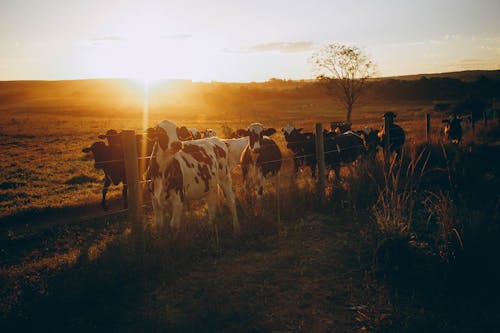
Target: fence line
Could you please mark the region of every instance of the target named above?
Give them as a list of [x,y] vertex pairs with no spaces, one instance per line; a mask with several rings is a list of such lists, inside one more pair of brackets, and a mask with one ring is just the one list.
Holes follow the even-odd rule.
[[[99,219],[127,212],[131,213],[130,209],[124,209],[95,216],[83,216],[75,219],[73,223],[79,223],[94,219]],[[273,163],[279,161],[291,161],[303,159],[309,157],[316,156],[315,152],[310,154],[293,155],[289,157],[284,157],[278,160],[267,161],[263,163]],[[323,152],[325,156],[360,147],[358,145],[351,145],[353,146],[341,147]],[[156,155],[152,155],[150,156],[140,156],[142,157],[135,156],[136,161],[132,164],[138,165],[137,161],[150,159]],[[152,181],[150,180],[138,180],[128,182],[129,190],[131,183],[140,184],[146,184]],[[116,159],[103,161],[100,163],[121,163],[125,161],[125,159]],[[425,127],[427,132],[430,127],[430,115],[426,115],[427,122]],[[52,157],[29,161],[32,163],[38,161],[54,160],[53,156]],[[294,141],[288,143],[302,143],[311,142],[311,140],[306,140],[302,141]],[[130,143],[131,145],[136,146],[135,135],[135,131],[133,139]],[[293,169],[289,171],[291,176],[297,173]],[[145,205],[139,204],[142,206],[136,207],[140,212],[140,208],[145,207]],[[136,200],[132,200],[131,204],[134,205]],[[115,136],[124,136],[120,133]],[[393,140],[401,137],[392,137]],[[321,131],[321,135],[326,134]],[[147,134],[147,132],[141,133],[139,134]],[[284,176],[283,172],[280,176]]]

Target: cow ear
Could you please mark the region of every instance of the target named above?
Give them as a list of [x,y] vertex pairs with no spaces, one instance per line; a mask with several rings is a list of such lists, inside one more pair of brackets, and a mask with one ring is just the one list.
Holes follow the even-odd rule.
[[177,135],[180,140],[184,141],[192,139],[192,135],[185,126],[180,126],[182,127],[177,127],[176,130]]
[[273,128],[269,128],[265,129],[262,133],[263,135],[270,136],[274,134],[275,132],[276,134],[276,130]]
[[240,137],[244,137],[249,136],[249,131],[244,129],[238,129],[236,132],[236,134]]
[[174,152],[180,151],[183,147],[183,143],[180,141],[175,141],[171,143],[171,147]]
[[90,147],[85,147],[87,148],[83,148],[82,151],[84,153],[88,153],[92,150],[91,149]]
[[147,128],[147,138],[152,141],[155,141],[156,139],[156,130],[157,129],[149,127],[151,128]]

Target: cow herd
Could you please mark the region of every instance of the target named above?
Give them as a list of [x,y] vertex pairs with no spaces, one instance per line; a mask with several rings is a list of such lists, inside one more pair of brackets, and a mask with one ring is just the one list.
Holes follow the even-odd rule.
[[[155,222],[158,227],[167,224],[176,229],[180,226],[183,207],[187,201],[204,198],[207,202],[209,223],[214,221],[219,196],[223,194],[232,216],[233,230],[236,234],[240,232],[232,181],[232,171],[240,165],[243,177],[243,186],[246,196],[257,198],[256,210],[262,206],[262,200],[266,179],[280,173],[283,162],[283,155],[277,143],[270,137],[277,132],[274,128],[267,128],[259,123],[252,123],[245,129],[236,130],[228,139],[219,138],[214,130],[199,131],[193,128],[180,127],[168,120],[163,120],[154,128],[148,128],[146,135],[137,135],[136,139],[140,170],[151,194]],[[324,131],[323,136],[326,166],[335,173],[335,180],[339,179],[341,166],[350,165],[364,157],[374,157],[379,147],[386,145],[393,152],[400,154],[405,138],[404,130],[393,122],[395,115],[391,111],[383,116],[389,117],[389,129],[373,130],[369,128],[359,131],[337,127],[331,131]],[[95,167],[104,171],[104,184],[102,192],[102,207],[106,208],[106,193],[111,183],[116,184],[123,183],[123,199],[126,208],[127,186],[123,156],[122,134],[110,129],[106,134],[98,137],[108,142],[99,141],[84,149],[83,152],[92,154],[95,161]],[[288,125],[281,129],[293,159],[295,173],[302,167],[310,166],[312,177],[316,177],[316,134]],[[390,142],[385,141],[389,132]]]

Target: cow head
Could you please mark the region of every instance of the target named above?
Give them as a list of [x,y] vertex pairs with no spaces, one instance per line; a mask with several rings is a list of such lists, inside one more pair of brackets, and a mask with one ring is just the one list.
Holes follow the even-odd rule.
[[207,129],[203,131],[203,135],[205,138],[212,137],[216,137],[216,131],[212,129]]
[[263,136],[269,136],[275,133],[277,131],[273,128],[264,128],[263,124],[257,123],[252,123],[245,132],[245,136],[249,136],[249,147],[252,152],[258,153],[263,144]]
[[396,114],[395,114],[392,112],[388,112],[384,113],[383,117],[384,119],[388,119],[389,124],[390,123],[393,123],[394,119],[395,117],[396,119]]
[[369,127],[365,127],[364,129],[356,132],[363,140],[366,149],[369,154],[376,154],[377,150],[380,145],[379,130],[375,130]]
[[192,140],[194,139],[192,134],[188,129],[187,127],[183,126],[181,126],[177,132],[178,136],[178,138],[182,141]]
[[296,128],[292,125],[289,124],[281,129],[281,130],[283,133],[286,141],[292,141],[301,134],[299,133],[304,129],[302,128]]
[[104,164],[105,161],[110,159],[108,152],[108,148],[109,148],[105,143],[101,141],[98,141],[93,143],[90,147],[83,148],[82,151],[84,153],[88,153],[92,152],[94,158],[95,164],[94,163],[95,168],[102,168]]
[[106,139],[111,146],[111,144],[116,145],[121,145],[122,143],[122,137],[116,130],[112,129],[110,129],[103,136],[102,134],[97,137],[100,139]]
[[162,120],[157,126],[155,130],[155,139],[158,144],[160,149],[164,150],[164,151],[169,149],[176,152],[182,148],[182,142],[180,142],[179,135],[181,128],[177,127],[174,123],[167,120]]

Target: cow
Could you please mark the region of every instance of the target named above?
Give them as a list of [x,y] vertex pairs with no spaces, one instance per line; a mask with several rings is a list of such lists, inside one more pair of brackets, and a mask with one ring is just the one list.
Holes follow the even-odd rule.
[[291,125],[287,125],[281,129],[284,135],[287,145],[286,147],[291,150],[293,154],[294,168],[295,172],[299,171],[300,166],[310,166],[312,178],[315,178],[316,174],[316,167],[317,163],[316,156],[316,138],[315,134],[311,132],[301,133],[304,128],[298,128],[298,129]]
[[214,137],[218,136],[217,135],[216,131],[212,129],[206,129],[201,132],[203,138]]
[[241,138],[226,139],[222,139],[228,148],[228,165],[230,170],[233,170],[240,164],[243,151],[247,146],[249,141],[249,137],[239,137]]
[[360,135],[364,142],[364,143],[366,150],[368,156],[374,159],[380,146],[380,140],[378,136],[379,130],[373,129],[369,127],[365,127],[364,129],[356,131],[357,134]]
[[351,130],[351,123],[337,122],[331,122],[330,126],[332,134],[333,133],[338,134],[342,134],[346,132]]
[[340,168],[345,165],[349,165],[366,155],[366,150],[363,139],[360,135],[352,131],[348,131],[344,133],[324,138],[325,162],[326,166],[332,169],[335,174],[335,180],[337,183],[340,178]]
[[[403,129],[399,126],[393,123],[396,116],[393,112],[386,112],[382,118],[386,119],[389,126],[389,130],[385,128],[385,123],[381,130],[379,131],[378,136],[379,137],[381,146],[384,148],[384,154],[395,152],[397,156],[401,156],[402,148],[405,141],[405,133]],[[386,131],[388,130],[390,138],[390,142],[387,143],[387,138]],[[389,152],[385,151],[388,143],[389,148]]]
[[261,123],[251,123],[248,127],[244,134],[248,136],[248,143],[244,149],[241,158],[242,172],[245,192],[248,197],[252,197],[256,189],[257,191],[257,209],[261,211],[262,205],[262,199],[265,181],[266,178],[279,173],[282,163],[282,155],[278,146],[269,136],[277,131],[273,128],[265,128]]
[[454,114],[451,119],[446,119],[442,121],[445,125],[443,132],[445,136],[449,142],[458,144],[461,142],[463,133],[462,130],[462,124],[461,126],[462,119],[458,118]]
[[103,140],[107,140],[109,146],[110,145],[122,145],[122,135],[115,130],[113,129],[111,129],[106,131],[106,134],[102,135],[98,135],[98,138]]
[[89,147],[83,148],[82,153],[88,153],[92,152],[95,163],[94,162],[95,169],[102,169],[104,173],[104,182],[102,192],[102,198],[101,205],[103,209],[107,209],[106,199],[106,195],[111,184],[118,185],[123,182],[122,193],[124,208],[127,208],[127,183],[125,175],[125,170],[123,158],[123,150],[121,145],[107,145],[102,140],[94,143]]
[[206,198],[208,207],[209,222],[213,224],[217,203],[217,188],[221,188],[228,202],[233,217],[233,231],[239,235],[240,229],[236,209],[235,199],[232,187],[232,181],[228,165],[228,147],[218,138],[214,137],[190,141],[181,142],[178,136],[179,128],[172,121],[164,120],[156,126],[156,138],[148,172],[151,178],[150,186],[155,222],[159,227],[165,224],[169,206],[171,210],[170,226],[176,229],[180,226],[183,207],[187,200]]
[[[127,184],[125,172],[123,149],[123,135],[115,130],[108,130],[105,135],[99,135],[99,139],[107,139],[108,145],[101,141],[94,142],[91,146],[82,149],[83,154],[92,152],[95,163],[94,162],[95,169],[102,169],[104,173],[104,182],[102,192],[102,198],[101,205],[103,209],[107,209],[106,197],[110,184],[118,185],[123,182],[122,192],[123,202],[124,208],[127,208]],[[141,134],[136,134],[136,145],[139,158],[138,162],[140,174],[144,172],[144,166],[148,164],[149,159],[153,149],[153,128],[148,128],[145,136]]]

